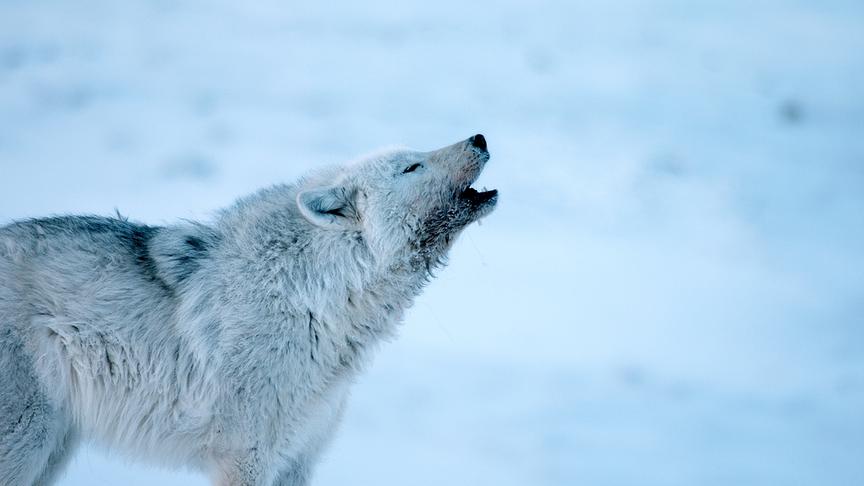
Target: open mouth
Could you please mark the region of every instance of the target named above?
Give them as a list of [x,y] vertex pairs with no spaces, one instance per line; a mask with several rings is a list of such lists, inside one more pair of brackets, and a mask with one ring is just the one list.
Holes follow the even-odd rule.
[[484,187],[481,192],[470,186],[459,193],[459,200],[468,206],[468,213],[471,221],[476,221],[488,215],[496,206],[498,194],[498,190],[486,190]]
[[486,204],[495,199],[498,193],[496,189],[488,190],[478,191],[472,187],[469,187],[462,191],[459,197],[469,202],[475,206],[481,206]]

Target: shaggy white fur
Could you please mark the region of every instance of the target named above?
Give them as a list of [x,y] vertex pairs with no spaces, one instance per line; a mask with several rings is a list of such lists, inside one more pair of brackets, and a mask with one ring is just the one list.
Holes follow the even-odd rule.
[[462,228],[493,210],[498,192],[479,192],[470,187],[489,158],[484,138],[479,135],[433,152],[391,150],[343,167],[322,171],[293,185],[273,186],[241,200],[208,225],[193,223],[164,227],[145,226],[122,219],[83,216],[47,218],[16,223],[0,229],[0,485],[50,484],[81,439],[88,439],[147,460],[202,469],[219,485],[307,485],[314,461],[338,424],[350,383],[376,344],[391,334]]

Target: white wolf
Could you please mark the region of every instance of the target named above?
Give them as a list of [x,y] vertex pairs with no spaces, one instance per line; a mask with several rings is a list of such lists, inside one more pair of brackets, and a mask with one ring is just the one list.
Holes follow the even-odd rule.
[[240,200],[209,225],[192,223],[163,227],[144,226],[121,219],[94,217],[59,217],[18,222],[0,229],[0,485],[52,484],[80,440],[90,440],[160,464],[188,466],[205,472],[218,485],[307,485],[317,455],[330,438],[343,410],[349,384],[377,343],[390,335],[460,231],[495,208],[497,190],[479,192],[471,187],[489,158],[484,136],[479,135],[433,152],[394,150],[302,179],[297,184],[275,186]]

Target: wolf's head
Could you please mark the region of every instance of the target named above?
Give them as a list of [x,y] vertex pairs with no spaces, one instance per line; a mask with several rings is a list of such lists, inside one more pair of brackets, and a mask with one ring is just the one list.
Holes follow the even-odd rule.
[[489,159],[485,137],[479,134],[457,143],[431,152],[422,152],[400,149],[371,156],[340,171],[334,180],[315,182],[298,193],[296,201],[301,214],[311,223],[326,230],[359,233],[374,254],[386,264],[406,263],[428,269],[444,257],[454,238],[465,226],[491,213],[497,201],[497,190],[479,191],[471,187]]

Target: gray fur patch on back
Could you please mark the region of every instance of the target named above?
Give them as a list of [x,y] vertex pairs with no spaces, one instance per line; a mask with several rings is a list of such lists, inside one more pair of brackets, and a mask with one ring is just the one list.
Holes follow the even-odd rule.
[[147,241],[148,251],[142,263],[147,263],[146,259],[151,259],[155,267],[156,274],[172,288],[183,284],[193,273],[199,269],[208,252],[218,240],[218,236],[210,229],[198,224],[191,224],[187,226],[161,228]]

